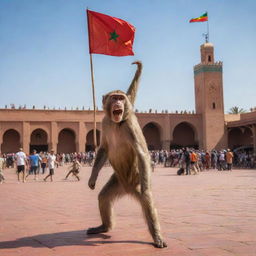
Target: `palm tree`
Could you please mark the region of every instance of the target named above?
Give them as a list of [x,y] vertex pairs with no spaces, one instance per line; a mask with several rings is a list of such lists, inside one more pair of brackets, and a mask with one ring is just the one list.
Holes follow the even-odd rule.
[[228,113],[231,114],[237,114],[246,113],[247,111],[242,108],[240,108],[236,106],[235,106],[231,108],[230,109]]

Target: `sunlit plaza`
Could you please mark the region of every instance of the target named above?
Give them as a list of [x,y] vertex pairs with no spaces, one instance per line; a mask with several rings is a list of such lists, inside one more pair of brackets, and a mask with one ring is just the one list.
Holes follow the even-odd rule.
[[222,256],[256,256],[256,149],[255,62],[256,58],[255,43],[255,4],[254,0],[234,1],[189,0],[185,1],[122,1],[78,0],[74,1],[52,0],[37,1],[29,0],[2,0],[0,4],[0,96],[0,256]]
[[139,206],[136,202],[128,197],[119,198],[114,205],[115,217],[116,224],[114,229],[107,233],[89,236],[85,233],[88,227],[97,225],[100,221],[97,202],[97,196],[100,190],[112,173],[112,169],[108,166],[102,169],[95,191],[89,190],[87,183],[91,169],[90,167],[83,167],[81,171],[81,179],[80,183],[74,177],[70,177],[68,181],[63,180],[66,174],[67,166],[57,168],[53,182],[43,182],[44,175],[40,174],[39,180],[35,181],[33,175],[29,176],[26,183],[17,183],[17,177],[14,169],[5,170],[6,182],[0,186],[0,217],[1,221],[0,232],[0,251],[2,256],[39,255],[89,255],[161,255],[208,256],[212,255],[225,256],[250,256],[255,255],[256,245],[255,219],[256,215],[255,202],[256,193],[255,186],[255,170],[247,169],[236,169],[231,172],[211,170],[202,172],[198,175],[184,176],[176,176],[176,168],[157,167],[152,175],[152,185],[154,197],[159,214],[162,232],[168,244],[168,248],[162,250],[154,248]]

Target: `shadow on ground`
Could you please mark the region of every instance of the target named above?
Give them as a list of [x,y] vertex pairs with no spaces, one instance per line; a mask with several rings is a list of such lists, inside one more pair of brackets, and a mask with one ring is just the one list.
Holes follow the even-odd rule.
[[102,244],[115,244],[119,243],[124,244],[145,244],[152,245],[152,243],[145,242],[132,240],[108,241],[106,240],[112,237],[104,234],[87,235],[85,230],[80,230],[76,231],[60,232],[58,233],[44,234],[21,238],[16,240],[0,242],[0,249],[14,248],[29,247],[37,248],[42,247],[46,247],[51,249],[56,247],[65,246],[72,246],[76,245],[83,246],[96,246]]

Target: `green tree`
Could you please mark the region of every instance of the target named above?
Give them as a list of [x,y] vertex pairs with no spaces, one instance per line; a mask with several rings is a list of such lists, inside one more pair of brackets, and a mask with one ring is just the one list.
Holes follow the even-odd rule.
[[231,108],[230,109],[228,113],[231,114],[237,114],[246,113],[247,111],[242,108],[240,108],[236,106],[235,106]]

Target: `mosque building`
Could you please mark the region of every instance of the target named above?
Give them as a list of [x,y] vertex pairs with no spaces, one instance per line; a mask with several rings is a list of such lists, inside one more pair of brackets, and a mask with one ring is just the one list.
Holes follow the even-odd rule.
[[[215,62],[214,57],[214,46],[210,43],[205,43],[200,47],[201,55],[201,62],[194,66],[195,112],[191,113],[184,112],[180,113],[136,113],[139,123],[141,126],[150,150],[156,150],[163,149],[168,150],[188,146],[206,150],[230,148],[233,149],[240,147],[251,148],[256,152],[256,111],[240,114],[224,114],[223,85],[223,75],[222,62]],[[87,110],[69,110],[25,109],[6,108],[0,110],[0,144],[2,153],[6,153],[17,152],[21,146],[26,153],[31,152],[34,148],[38,151],[47,151],[52,148],[58,153],[81,152],[87,151],[93,149],[93,111]],[[104,115],[104,111],[97,111],[96,117],[97,125],[97,139],[100,144],[101,124]]]

